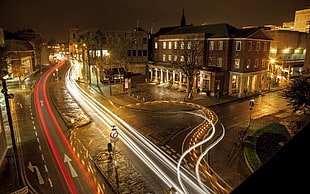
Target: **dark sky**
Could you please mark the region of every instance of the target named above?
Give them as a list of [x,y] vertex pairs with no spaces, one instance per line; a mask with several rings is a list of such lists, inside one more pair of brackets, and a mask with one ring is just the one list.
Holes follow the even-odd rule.
[[161,27],[179,25],[183,7],[184,8],[187,22],[195,25],[199,25],[203,23],[226,23],[238,27],[249,25],[280,24],[284,21],[293,21],[296,10],[305,8],[306,5],[310,5],[310,0],[108,0],[37,0],[0,0],[0,28],[7,30],[15,31],[21,29],[33,29],[51,38],[59,41],[63,41],[67,40],[68,34],[68,28],[72,26],[77,26],[82,29],[91,28],[98,28],[102,30],[132,30],[137,24],[137,20],[139,20],[139,26],[149,31],[153,23],[155,32]]

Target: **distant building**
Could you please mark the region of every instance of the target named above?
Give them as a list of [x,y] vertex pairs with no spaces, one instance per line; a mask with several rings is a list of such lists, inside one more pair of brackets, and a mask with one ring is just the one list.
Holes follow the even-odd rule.
[[299,10],[298,9],[295,13],[294,28],[295,31],[305,32],[309,33],[310,25],[310,8],[307,9]]
[[[70,29],[69,42],[69,51],[71,54],[73,56],[80,59],[88,52],[90,56],[89,56],[93,62],[105,63],[108,67],[113,68],[117,68],[121,67],[129,71],[136,73],[145,73],[145,70],[148,59],[149,52],[148,51],[148,38],[149,34],[141,28],[136,28],[132,31],[108,31],[102,32],[102,36],[103,41],[102,48],[94,50],[88,50],[89,49],[86,44],[78,43],[77,39],[79,35],[79,32],[77,28]],[[85,61],[85,55],[84,58]]]
[[8,54],[7,63],[7,67],[10,78],[23,78],[33,72],[34,72],[35,68],[35,50],[33,46],[30,42],[25,40],[10,32],[6,31],[4,31],[4,33],[5,47]]
[[35,66],[44,65],[49,64],[48,57],[48,51],[47,38],[40,33],[39,33],[34,30],[30,29],[25,29],[27,30],[20,30],[14,33],[16,35],[24,40],[29,41],[33,46],[35,50]]
[[272,39],[270,49],[270,61],[268,69],[271,77],[272,81],[277,83],[283,79],[287,79],[293,76],[297,76],[301,75],[303,68],[306,52],[307,43],[307,39],[308,33],[304,32],[293,31],[283,30],[269,30],[267,31]]
[[270,38],[263,28],[259,28],[239,29],[227,24],[211,24],[213,25],[191,26],[181,26],[161,28],[154,37],[153,44],[153,60],[149,65],[149,80],[152,82],[165,84],[179,89],[186,88],[187,78],[181,69],[175,69],[173,63],[184,60],[184,56],[182,56],[182,50],[190,49],[191,45],[198,41],[200,44],[204,44],[199,62],[203,64],[195,80],[194,86],[197,90],[212,96],[225,95],[237,95],[240,97],[261,91],[267,88],[267,75],[266,71],[269,59]]

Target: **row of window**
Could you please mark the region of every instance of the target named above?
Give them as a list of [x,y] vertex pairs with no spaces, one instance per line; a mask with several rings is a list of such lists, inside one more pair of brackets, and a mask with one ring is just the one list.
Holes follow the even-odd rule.
[[147,50],[127,50],[127,56],[147,56],[147,52],[148,54]]
[[[246,63],[245,65],[246,69],[250,69],[253,62],[253,67],[255,68],[259,68],[260,66],[260,64],[263,68],[266,67],[266,61],[265,59],[259,60],[261,59],[254,59],[254,64],[252,59],[248,59],[247,58]],[[239,58],[235,58],[234,63],[234,68],[239,69],[240,69],[240,65],[241,61]]]
[[[246,43],[246,47],[247,51],[253,51],[253,49],[255,49],[255,51],[259,51],[263,50],[264,51],[268,51],[268,42],[251,41],[247,41]],[[215,42],[217,42],[217,50],[223,50],[224,48],[224,42],[222,41],[210,41],[209,44],[209,50],[215,50]],[[235,47],[235,51],[241,51],[242,47],[242,42],[240,41],[236,41]],[[255,48],[252,47],[254,47],[254,43],[255,44]],[[262,46],[262,42],[263,44],[263,49]]]
[[[251,41],[247,41],[246,43],[246,47],[247,51],[253,51],[253,49],[255,49],[255,51],[259,51],[263,50],[264,51],[268,51],[268,42]],[[180,43],[176,41],[172,42],[166,42],[164,41],[162,45],[162,49],[176,49],[180,48],[181,49],[185,49],[185,43],[186,42],[182,41]],[[209,41],[209,50],[216,50],[214,49],[220,50],[224,50],[224,41]],[[242,47],[242,42],[240,41],[236,41],[235,50],[236,51],[241,51]],[[191,41],[187,41],[186,44],[186,48],[188,49],[192,49],[192,43]],[[155,42],[154,46],[156,50],[157,49],[159,48],[158,42]],[[215,48],[215,43],[217,43],[217,48]],[[261,48],[262,46],[261,46],[263,42],[263,48]],[[199,41],[195,41],[197,42],[198,45],[199,43]],[[252,47],[254,47],[254,43],[255,44],[255,48]]]
[[[162,45],[163,46],[162,49],[186,49],[184,48],[188,49],[192,49],[192,43],[191,41],[187,41],[186,44],[184,41],[178,42],[177,41],[171,42],[166,42],[164,41]],[[158,42],[155,42],[154,47],[156,49],[160,48],[159,47]],[[197,45],[199,45],[199,41],[197,41],[193,42]]]
[[[264,59],[260,61],[259,59],[254,59],[254,64],[253,61],[253,59],[247,59],[245,64],[246,69],[250,69],[252,64],[253,62],[253,66],[255,68],[259,68],[260,64],[265,68],[266,60],[264,60]],[[180,56],[180,60],[179,57],[176,55],[165,55],[164,53],[162,60],[164,61],[162,62],[171,61],[169,62],[173,61],[175,62],[179,60],[182,62],[184,62],[184,56]],[[216,61],[211,57],[210,57],[208,62],[208,66],[222,67],[223,63],[223,58],[220,57],[216,59]],[[240,69],[240,61],[242,61],[238,58],[237,57],[234,61],[234,68],[239,69]]]

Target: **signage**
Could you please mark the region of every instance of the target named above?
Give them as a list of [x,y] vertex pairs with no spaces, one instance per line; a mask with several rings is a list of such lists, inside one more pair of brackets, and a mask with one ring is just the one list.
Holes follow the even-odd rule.
[[118,132],[115,130],[114,130],[110,133],[110,137],[113,139],[117,138],[118,136]]

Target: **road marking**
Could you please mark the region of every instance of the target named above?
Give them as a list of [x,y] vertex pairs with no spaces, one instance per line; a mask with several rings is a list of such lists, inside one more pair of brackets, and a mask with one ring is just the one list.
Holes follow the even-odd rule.
[[45,171],[46,172],[48,172],[48,169],[46,165],[44,165]]
[[41,157],[43,161],[45,160],[43,154],[41,154]]
[[64,155],[64,161],[66,164],[67,162],[71,173],[72,178],[73,177],[77,177],[78,175],[74,168],[73,167],[71,163],[72,159],[68,156],[65,154]]
[[38,178],[39,184],[44,184],[44,181],[38,167],[34,165],[33,166],[31,162],[29,162],[28,167],[29,170],[34,173],[35,170]]
[[52,186],[53,188],[53,186],[52,182],[50,178],[48,178],[48,180],[51,188]]

